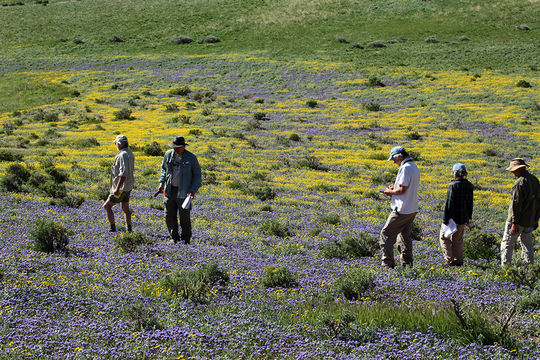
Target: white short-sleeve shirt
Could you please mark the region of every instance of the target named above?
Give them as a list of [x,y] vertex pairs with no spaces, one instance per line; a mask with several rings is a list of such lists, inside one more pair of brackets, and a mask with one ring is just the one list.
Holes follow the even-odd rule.
[[400,213],[407,214],[418,212],[418,192],[420,177],[420,172],[418,168],[411,158],[408,157],[402,161],[394,183],[394,188],[400,186],[407,186],[405,193],[400,195],[393,195],[391,199],[391,205],[392,209],[396,210]]

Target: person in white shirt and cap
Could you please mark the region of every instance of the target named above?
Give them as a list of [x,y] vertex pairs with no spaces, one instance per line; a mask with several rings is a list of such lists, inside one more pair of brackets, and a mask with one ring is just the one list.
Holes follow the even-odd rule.
[[115,216],[112,210],[114,205],[119,203],[123,212],[128,233],[132,231],[131,215],[131,211],[129,207],[130,194],[134,186],[134,156],[129,148],[128,138],[124,135],[118,135],[113,142],[116,146],[118,150],[112,169],[110,183],[110,194],[103,206],[106,212],[110,225],[110,232],[116,232]]
[[403,266],[413,264],[412,241],[412,232],[413,222],[418,211],[418,192],[420,177],[420,173],[418,168],[404,148],[400,146],[395,146],[391,151],[388,161],[393,160],[395,164],[399,166],[399,170],[394,183],[380,192],[391,197],[391,205],[392,211],[388,217],[384,226],[380,233],[379,244],[381,248],[382,256],[382,266],[388,268],[394,268],[394,262],[393,247],[399,236],[398,249],[401,255],[401,262]]

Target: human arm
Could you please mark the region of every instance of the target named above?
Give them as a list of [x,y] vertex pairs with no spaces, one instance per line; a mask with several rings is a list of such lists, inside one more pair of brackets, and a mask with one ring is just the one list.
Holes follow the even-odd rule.
[[383,191],[383,195],[384,194],[388,196],[401,195],[405,193],[408,187],[408,186],[403,185],[399,185],[396,187],[392,185],[391,185]]
[[194,155],[194,160],[192,161],[192,165],[191,169],[192,173],[192,182],[188,194],[194,197],[196,193],[200,187],[202,183],[202,173],[200,165],[197,158]]

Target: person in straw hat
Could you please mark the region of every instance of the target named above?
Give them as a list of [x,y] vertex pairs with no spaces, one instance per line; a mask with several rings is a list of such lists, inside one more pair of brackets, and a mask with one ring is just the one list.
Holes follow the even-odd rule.
[[510,161],[510,165],[506,170],[512,172],[517,178],[512,188],[512,197],[508,211],[508,216],[501,245],[501,265],[503,266],[511,263],[516,241],[519,237],[522,250],[521,257],[525,264],[532,264],[534,261],[534,243],[532,233],[538,227],[538,223],[540,216],[540,186],[538,178],[526,170],[529,165],[521,158],[515,158]]

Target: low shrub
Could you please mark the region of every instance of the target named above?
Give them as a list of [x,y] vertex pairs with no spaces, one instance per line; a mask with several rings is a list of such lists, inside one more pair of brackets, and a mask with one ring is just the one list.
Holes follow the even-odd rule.
[[349,336],[351,329],[350,324],[354,322],[357,318],[355,313],[351,311],[346,309],[342,309],[340,313],[334,315],[328,312],[323,312],[318,316],[317,321],[318,325],[323,329],[324,334],[333,338],[341,338]]
[[34,229],[30,231],[30,237],[34,242],[34,250],[49,253],[51,253],[57,250],[64,250],[69,243],[69,238],[71,234],[71,231],[67,229],[62,225],[57,223],[52,220],[44,219],[39,219],[34,224]]
[[250,191],[255,197],[261,201],[265,201],[274,199],[276,197],[276,193],[270,186],[266,185],[262,186],[260,186]]
[[24,158],[23,154],[17,153],[11,151],[5,150],[0,150],[0,161],[13,162],[22,162]]
[[314,170],[327,171],[330,169],[327,166],[322,164],[319,158],[318,158],[314,156],[308,155],[303,158],[297,161],[297,163],[298,167],[303,168],[309,168]]
[[66,197],[67,195],[67,189],[64,183],[58,183],[52,180],[49,180],[39,186],[39,189],[47,195],[53,198],[62,199]]
[[532,86],[529,81],[523,80],[519,80],[516,85],[518,87],[527,88],[531,88]]
[[528,31],[530,30],[530,27],[526,24],[521,24],[517,26],[516,27],[517,30]]
[[385,48],[386,46],[383,41],[379,40],[377,40],[375,41],[370,42],[366,45],[369,47],[376,48]]
[[138,232],[133,232],[131,233],[124,233],[114,239],[116,245],[122,252],[127,253],[131,252],[136,251],[139,246],[150,244],[154,241],[150,238],[149,238],[142,233]]
[[67,194],[65,197],[58,201],[53,204],[55,204],[61,206],[65,206],[73,208],[78,208],[84,203],[85,199],[83,196],[77,195]]
[[380,104],[374,102],[371,102],[363,104],[364,109],[368,111],[380,111],[381,109],[381,108]]
[[262,223],[259,227],[259,231],[264,234],[271,235],[283,238],[292,235],[292,233],[287,224],[283,224],[273,219],[268,219]]
[[3,190],[11,192],[22,192],[24,189],[24,184],[30,179],[31,173],[27,166],[20,163],[14,163],[7,167],[5,175],[0,178],[0,186]]
[[367,269],[354,269],[339,277],[334,284],[334,290],[339,294],[343,295],[344,298],[348,300],[358,300],[365,296],[367,293],[375,287],[374,281],[376,276]]
[[464,240],[464,256],[471,259],[482,259],[489,260],[495,258],[497,254],[496,250],[498,237],[494,234],[485,232],[474,228]]
[[512,282],[518,284],[529,287],[533,290],[537,284],[540,277],[540,264],[533,264],[531,265],[523,266],[515,265],[509,266],[505,268],[506,272],[505,276]]
[[411,132],[406,134],[405,137],[408,140],[420,140],[422,138],[421,133],[420,135],[417,131],[413,131]]
[[349,43],[349,41],[342,37],[337,37],[336,40],[339,43]]
[[144,145],[143,150],[144,153],[149,156],[163,156],[164,152],[159,143],[155,141],[152,142],[152,143]]
[[439,42],[435,35],[430,35],[432,36],[427,37],[424,41],[428,43],[437,43]]
[[230,276],[226,271],[219,268],[216,262],[208,264],[203,264],[198,269],[177,271],[170,275],[165,276],[159,283],[159,287],[167,295],[172,295],[186,299],[189,299],[197,303],[208,303],[214,292],[210,291],[214,288],[224,288],[229,282]]
[[154,316],[154,311],[149,307],[141,303],[127,305],[123,307],[122,312],[122,316],[135,323],[134,330],[137,331],[145,331],[158,330],[163,329],[163,325],[160,322],[158,318]]
[[322,224],[335,225],[340,224],[341,222],[340,216],[336,214],[327,214],[329,215],[324,215],[320,217],[319,218],[319,222],[324,223]]
[[529,311],[536,311],[540,309],[540,291],[536,290],[527,295],[520,297],[518,305],[518,310],[522,312]]
[[387,184],[394,183],[395,178],[397,174],[397,169],[395,169],[387,170],[381,169],[371,176],[370,181],[374,184]]
[[96,147],[100,146],[100,144],[97,140],[96,138],[92,137],[90,138],[78,139],[74,141],[73,141],[72,145],[76,148],[82,149],[87,148]]
[[179,110],[178,106],[175,104],[166,104],[165,107],[165,111],[168,112],[178,112]]
[[191,129],[188,133],[188,135],[199,136],[203,133],[202,132],[200,129]]
[[118,36],[117,35],[113,35],[113,36],[109,38],[109,42],[116,43],[120,43],[124,42],[124,40]]
[[308,101],[307,99],[306,105],[311,108],[316,108],[318,106],[318,102],[316,100],[310,99]]
[[174,123],[190,124],[191,118],[192,117],[184,115],[180,115],[171,119],[171,122]]
[[293,275],[287,267],[283,266],[275,267],[277,266],[269,266],[265,268],[262,277],[260,281],[262,286],[266,288],[272,288],[279,287],[286,288],[297,287],[298,283]]
[[221,41],[218,37],[211,35],[207,35],[209,36],[206,36],[197,43],[202,44],[208,44],[217,43]]
[[135,118],[132,116],[132,112],[131,110],[127,108],[123,108],[123,109],[116,111],[112,114],[114,115],[116,120],[131,120]]
[[257,112],[253,114],[253,119],[259,121],[268,119],[266,117],[266,113],[262,112]]
[[193,39],[187,36],[180,36],[173,38],[171,41],[171,43],[178,45],[183,44],[188,44],[193,42]]
[[191,93],[191,89],[186,85],[184,86],[172,88],[169,92],[169,95],[172,96],[186,96]]
[[368,79],[367,83],[366,81],[366,86],[371,87],[384,87],[385,85],[378,77],[374,76],[370,76]]
[[201,111],[201,115],[206,116],[208,116],[212,114],[212,109],[206,108]]
[[294,141],[297,142],[301,140],[300,136],[298,134],[294,133],[290,135],[289,138],[290,141]]
[[319,184],[308,188],[311,190],[323,192],[327,193],[330,192],[335,192],[339,191],[339,187],[337,185]]
[[327,258],[336,258],[341,259],[367,257],[373,257],[379,252],[379,243],[376,237],[366,233],[361,233],[355,237],[349,236],[345,238],[340,242],[333,242],[324,246],[323,247],[320,252],[320,256]]

